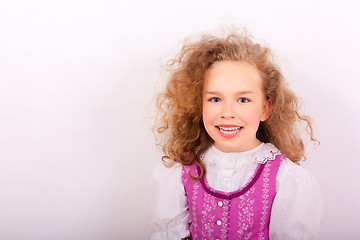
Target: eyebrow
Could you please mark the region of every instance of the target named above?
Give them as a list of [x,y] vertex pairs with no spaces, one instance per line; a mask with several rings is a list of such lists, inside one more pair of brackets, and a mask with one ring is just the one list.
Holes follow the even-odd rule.
[[[255,93],[252,91],[239,91],[234,94],[236,95],[242,95]],[[208,91],[203,94],[218,95],[220,94],[220,92],[214,91],[213,91]]]

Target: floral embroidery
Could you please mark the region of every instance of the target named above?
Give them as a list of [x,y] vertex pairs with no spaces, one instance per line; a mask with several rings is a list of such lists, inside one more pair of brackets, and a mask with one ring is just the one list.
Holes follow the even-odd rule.
[[[254,206],[255,200],[253,196],[254,192],[255,192],[255,188],[251,188],[249,191],[239,197],[240,201],[238,205],[239,211],[238,220],[238,224],[239,230],[237,231],[239,235],[239,237],[243,238],[248,228],[253,226],[254,222],[253,215],[254,217]],[[248,196],[251,195],[251,197]]]
[[[198,227],[196,209],[197,196],[198,192],[198,188],[200,187],[198,183],[196,183],[195,185],[194,183],[192,198],[192,206],[191,210],[192,212],[191,217],[192,215],[192,221],[191,226],[193,229],[197,229]],[[197,239],[197,234],[195,231],[193,238],[196,239]]]
[[229,220],[230,208],[229,210],[230,202],[227,200],[224,201],[222,216],[221,222],[222,220],[221,239],[223,240],[228,239],[227,236],[228,236]]
[[266,163],[265,169],[263,171],[263,185],[262,192],[263,190],[262,199],[262,204],[263,202],[262,211],[262,215],[260,224],[259,239],[265,239],[263,230],[264,230],[267,218],[267,213],[268,213],[270,209],[269,202],[269,191],[270,193],[269,186],[269,179],[271,163],[270,161],[267,165]]
[[209,194],[205,194],[204,197],[203,204],[202,219],[201,221],[204,226],[204,227],[202,231],[202,235],[203,237],[206,236],[210,238],[213,234],[214,230],[212,227],[214,221],[216,216],[215,215],[213,209],[215,209],[216,205],[215,199],[210,196]]

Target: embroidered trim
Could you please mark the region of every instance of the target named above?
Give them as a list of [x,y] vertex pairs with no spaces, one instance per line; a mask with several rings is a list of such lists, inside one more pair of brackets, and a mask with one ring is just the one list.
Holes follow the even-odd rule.
[[262,210],[263,208],[261,220],[260,224],[259,239],[265,239],[263,230],[264,230],[266,223],[268,223],[267,215],[269,206],[269,195],[270,189],[269,191],[270,171],[271,163],[269,163],[268,165],[267,163],[265,170],[264,169],[263,182],[263,193],[262,197],[263,199],[262,201],[263,205]]
[[[247,193],[239,197],[240,201],[237,206],[239,210],[238,213],[238,229],[237,233],[238,233],[240,238],[245,240],[250,238],[252,234],[252,232],[248,233],[247,231],[248,229],[253,227],[254,223],[254,208],[255,200],[254,196],[255,188],[251,188]],[[249,198],[249,195],[253,197],[254,198]]]
[[[225,194],[226,193],[221,193],[213,189],[207,186],[209,185],[204,181],[207,181],[205,177],[200,180],[201,184],[207,193],[213,196],[218,198],[230,200],[232,199],[240,196],[247,192],[256,182],[259,178],[265,166],[265,164],[259,164],[259,165],[252,178],[244,187],[239,190]],[[200,168],[201,167],[197,166],[197,171],[200,172]]]
[[196,205],[198,189],[200,185],[197,183],[195,183],[194,186],[193,190],[192,205],[192,210],[191,208],[192,214],[192,220],[191,227],[194,233],[194,236],[191,236],[195,239],[197,239],[197,233],[193,230],[198,228],[198,226],[196,214]]

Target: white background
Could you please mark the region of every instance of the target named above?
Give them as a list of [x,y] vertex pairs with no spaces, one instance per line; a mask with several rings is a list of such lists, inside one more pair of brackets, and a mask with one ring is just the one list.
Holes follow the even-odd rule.
[[151,233],[149,203],[151,172],[154,163],[160,160],[161,153],[157,148],[151,131],[150,106],[156,83],[161,76],[160,65],[179,50],[183,39],[190,35],[231,25],[246,26],[256,38],[266,42],[271,46],[290,84],[303,100],[305,111],[315,119],[314,130],[322,145],[316,149],[308,145],[308,161],[303,165],[312,171],[322,187],[323,201],[323,219],[319,239],[360,239],[359,218],[360,177],[359,150],[359,93],[360,18],[356,1],[305,1],[267,0],[183,1],[99,1],[86,0],[60,1],[17,1],[3,0],[0,4],[0,240],[90,240],[149,239]]

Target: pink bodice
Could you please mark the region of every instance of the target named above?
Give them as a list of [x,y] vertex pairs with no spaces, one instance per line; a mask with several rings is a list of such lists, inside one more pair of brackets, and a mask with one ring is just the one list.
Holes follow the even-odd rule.
[[190,232],[193,240],[201,239],[205,240],[226,239],[269,239],[269,227],[271,210],[274,198],[276,194],[276,177],[281,162],[286,156],[282,154],[278,154],[273,160],[269,160],[263,164],[259,164],[254,174],[248,183],[243,187],[233,192],[224,192],[213,189],[207,182],[205,177],[200,181],[194,181],[189,176],[189,170],[193,176],[199,175],[200,168],[194,163],[188,166],[183,166],[182,173],[182,180],[184,185],[188,200],[189,211],[191,216]]

